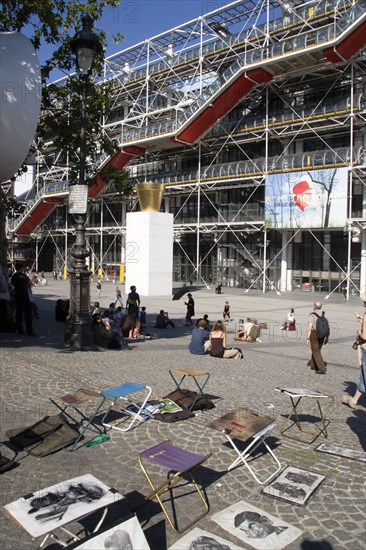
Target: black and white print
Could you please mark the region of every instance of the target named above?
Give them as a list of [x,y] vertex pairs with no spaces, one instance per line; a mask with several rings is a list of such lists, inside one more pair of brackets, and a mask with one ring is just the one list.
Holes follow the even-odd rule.
[[287,546],[297,538],[301,533],[300,529],[291,525],[284,521],[262,510],[251,505],[244,501],[239,502],[214,515],[212,518],[216,523],[236,537],[243,541],[248,545],[259,550],[281,550]]
[[105,549],[114,550],[149,550],[149,546],[146,539],[143,531],[136,516],[131,518],[122,522],[103,532],[94,536],[77,546],[77,550],[81,549],[84,550],[101,550]]
[[76,520],[112,503],[124,497],[112,490],[106,485],[90,474],[86,474],[60,483],[41,490],[21,498],[5,506],[5,510],[34,538],[51,532],[56,528]]
[[198,528],[194,528],[170,547],[168,550],[240,550],[240,547],[233,543],[209,532],[202,530]]
[[267,486],[261,492],[266,495],[288,501],[294,504],[304,506],[315,493],[325,479],[324,475],[290,466],[289,466],[284,470]]
[[317,446],[315,450],[321,452],[327,453],[333,455],[342,457],[363,462],[366,462],[366,452],[360,450],[352,449],[341,447],[328,443],[322,443]]

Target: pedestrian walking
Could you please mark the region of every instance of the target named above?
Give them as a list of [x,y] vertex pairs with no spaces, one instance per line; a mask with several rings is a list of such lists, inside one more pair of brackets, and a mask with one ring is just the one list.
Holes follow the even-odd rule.
[[308,324],[307,337],[307,344],[311,349],[312,355],[308,364],[316,374],[326,374],[326,364],[323,359],[321,351],[322,347],[328,343],[329,335],[329,325],[324,312],[322,309],[322,303],[317,301],[313,305],[313,312],[309,314],[310,319]]
[[186,326],[191,326],[193,325],[192,318],[195,314],[195,304],[191,293],[186,294],[188,298],[188,302],[184,302],[187,307],[186,318]]
[[122,296],[122,294],[120,289],[117,285],[116,290],[116,297],[115,304],[114,303],[115,307],[119,301],[120,306],[123,307]]
[[101,281],[102,280],[98,279],[96,287],[98,296],[99,298],[101,297],[101,293],[102,287]]
[[[357,337],[356,341],[354,345],[361,354],[361,371],[359,377],[355,394],[352,396],[347,394],[343,395],[342,399],[342,403],[347,405],[354,410],[357,406],[359,399],[365,394],[366,380],[366,309],[362,316],[355,312],[355,315],[360,324],[360,328],[357,333]],[[366,293],[360,297],[362,299],[364,308],[366,308]]]

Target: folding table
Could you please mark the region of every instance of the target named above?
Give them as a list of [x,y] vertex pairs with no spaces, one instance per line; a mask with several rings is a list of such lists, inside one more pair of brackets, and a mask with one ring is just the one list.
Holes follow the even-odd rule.
[[[306,388],[276,388],[276,391],[279,391],[289,396],[292,404],[291,411],[284,421],[280,428],[280,433],[285,436],[303,443],[311,444],[320,436],[328,438],[327,425],[330,422],[326,418],[334,403],[334,398],[323,393]],[[313,429],[308,429],[304,427],[300,419],[299,407],[302,399],[306,399],[310,410],[310,405],[316,404],[317,411],[319,414],[319,422],[313,422]],[[304,438],[294,435],[290,435],[285,432],[295,425],[303,433],[311,437]],[[320,401],[327,400],[326,405],[325,412],[323,412]],[[294,415],[295,420],[290,424],[291,420]]]
[[[144,408],[150,396],[152,391],[151,387],[142,384],[131,382],[127,382],[121,385],[101,391],[100,394],[104,399],[110,399],[111,403],[104,415],[102,419],[102,425],[109,428],[124,432],[129,431],[136,423],[140,423],[144,421],[146,417],[145,413],[143,418],[140,414],[144,413]],[[129,415],[133,419],[129,422],[123,422],[123,419],[115,421],[111,423],[106,423],[107,416],[111,413],[113,406],[120,400],[134,408],[134,410],[128,410],[128,408],[118,404],[119,411]],[[142,399],[139,403],[134,402],[129,397],[134,394],[139,394]],[[127,427],[118,427],[122,423],[126,423]]]
[[[186,377],[190,377],[194,382],[198,390],[195,398],[192,404],[189,408],[189,412],[193,410],[196,403],[200,397],[204,398],[209,408],[210,408],[210,404],[206,396],[204,395],[203,391],[211,375],[207,372],[202,370],[197,370],[189,368],[177,368],[175,369],[170,369],[169,372],[175,384],[176,389],[180,389],[181,386]],[[202,382],[200,383],[198,379],[202,377]],[[177,378],[173,375],[178,375],[180,379]]]
[[[73,451],[77,446],[79,442],[83,438],[86,431],[90,431],[99,435],[104,434],[104,429],[95,424],[94,420],[104,403],[106,397],[101,397],[100,393],[89,389],[85,389],[81,388],[72,393],[67,394],[59,397],[50,398],[50,401],[67,417],[78,426],[79,432],[80,434],[73,445],[68,450]],[[93,407],[93,401],[95,404]]]
[[[281,469],[281,465],[274,453],[265,440],[277,424],[269,417],[265,416],[261,416],[246,408],[240,407],[235,410],[226,414],[208,425],[211,428],[223,433],[237,454],[238,456],[227,469],[228,472],[242,462],[247,468],[257,483],[263,485],[269,482]],[[263,481],[260,480],[251,466],[248,461],[255,451],[261,444],[263,444],[276,464],[277,466],[276,470]],[[234,440],[238,440],[248,444],[243,451],[240,451]]]
[[108,511],[109,506],[124,497],[114,489],[109,487],[90,474],[85,474],[75,478],[65,481],[30,494],[25,495],[4,507],[5,511],[34,539],[43,536],[44,538],[38,547],[42,549],[49,537],[55,540],[63,547],[68,546],[69,540],[65,542],[55,530],[61,530],[63,534],[73,541],[80,541],[81,537],[70,530],[68,526],[83,519],[98,510],[104,509],[102,514],[93,531],[94,533],[98,531],[103,523]]

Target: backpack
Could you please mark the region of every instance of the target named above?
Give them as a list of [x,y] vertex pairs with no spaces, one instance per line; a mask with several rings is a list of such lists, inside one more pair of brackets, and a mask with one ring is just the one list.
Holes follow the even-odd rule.
[[317,317],[315,330],[317,338],[328,338],[330,334],[330,331],[329,324],[324,312],[323,311],[321,316],[314,312],[312,313]]

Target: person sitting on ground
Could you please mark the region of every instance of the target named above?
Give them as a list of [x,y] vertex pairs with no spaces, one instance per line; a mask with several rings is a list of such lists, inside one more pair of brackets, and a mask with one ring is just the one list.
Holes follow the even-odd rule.
[[234,339],[235,341],[254,342],[259,339],[260,334],[260,330],[259,326],[255,323],[253,319],[247,317],[244,324],[239,326],[239,330],[236,335]]
[[129,337],[130,331],[134,329],[135,323],[135,315],[133,314],[129,314],[123,318],[121,326],[122,331],[122,335],[126,338]]
[[106,327],[109,326],[113,336],[113,342],[117,343],[116,344],[116,347],[120,347],[121,349],[126,346],[127,346],[127,344],[122,334],[121,327],[115,320],[115,318],[114,313],[109,313],[108,318],[106,315],[102,320]]
[[211,348],[211,343],[209,339],[209,334],[207,322],[203,319],[199,319],[197,323],[197,327],[193,329],[192,334],[191,341],[189,345],[189,351],[193,354],[198,355],[202,355],[208,352]]
[[210,334],[210,338],[211,346],[210,355],[213,357],[230,358],[239,359],[244,357],[240,349],[236,348],[227,349],[227,331],[224,322],[220,320],[216,321]]
[[93,317],[94,320],[93,325],[93,330],[95,343],[99,346],[104,348],[108,348],[112,342],[113,336],[110,325],[104,323],[101,315],[96,313]]
[[169,319],[168,313],[163,310],[160,310],[160,312],[156,317],[156,321],[155,328],[164,328],[164,329],[169,325],[173,327],[174,329],[175,325],[173,321]]
[[100,305],[101,304],[97,301],[95,301],[93,307],[92,305],[92,310],[91,315],[93,316],[97,314],[101,314]]
[[123,317],[122,309],[121,305],[120,307],[119,305],[115,311],[115,320],[118,325],[121,326]]
[[212,328],[211,324],[208,318],[208,314],[204,314],[204,316],[196,321],[196,326],[198,326],[199,321],[203,320],[205,321],[207,325],[207,329],[210,331]]
[[139,320],[135,320],[134,328],[130,330],[129,334],[129,338],[138,339],[141,337],[141,324]]
[[292,308],[291,308],[288,310],[287,317],[282,323],[280,330],[294,330],[292,327],[296,326],[295,325],[294,309]]

